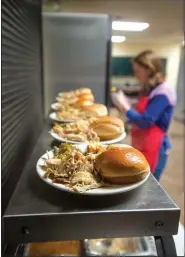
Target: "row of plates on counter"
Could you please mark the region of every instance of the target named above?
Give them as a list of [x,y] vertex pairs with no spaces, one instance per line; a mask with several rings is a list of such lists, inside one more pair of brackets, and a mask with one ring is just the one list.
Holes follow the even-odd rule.
[[[127,192],[139,187],[140,186],[146,182],[150,175],[150,171],[149,169],[148,175],[141,181],[132,184],[124,185],[118,185],[111,187],[100,188],[89,190],[85,192],[82,193],[85,195],[95,195],[93,196],[102,195],[110,195]],[[54,151],[52,150],[42,155],[39,159],[36,165],[36,169],[39,176],[43,181],[51,186],[56,188],[60,190],[76,194],[81,194],[73,191],[67,187],[63,184],[55,183],[49,178],[45,178],[45,170],[41,167],[45,164],[44,163],[47,158],[53,158],[54,156]],[[88,143],[73,141],[61,137],[53,131],[52,130],[48,132],[54,139],[60,142],[74,144],[81,152],[85,152],[87,148],[88,144]],[[54,122],[67,123],[72,123],[77,121],[71,120],[64,120],[58,119],[56,115],[57,107],[57,103],[55,103],[51,105],[51,109],[56,112],[51,112],[49,116],[52,121]],[[126,136],[126,132],[123,132],[123,134],[117,138],[111,140],[103,141],[99,142],[103,145],[109,145],[119,143],[124,140]],[[62,96],[61,92],[58,96]],[[122,144],[123,148],[126,144]]]
[[[53,122],[66,123],[72,123],[76,121],[69,119],[58,119],[56,113],[57,109],[58,111],[57,104],[58,103],[54,103],[52,104],[51,105],[51,109],[55,111],[56,112],[51,112],[49,116],[50,118]],[[52,130],[48,132],[50,133],[50,135],[55,139],[60,142],[65,142],[75,144],[80,144],[83,142],[73,141],[69,140],[60,136]],[[109,145],[111,144],[115,144],[120,142],[124,140],[126,136],[126,132],[124,131],[119,137],[111,140],[101,141],[100,143],[105,145],[105,144]],[[58,96],[62,96],[62,93],[59,93]]]

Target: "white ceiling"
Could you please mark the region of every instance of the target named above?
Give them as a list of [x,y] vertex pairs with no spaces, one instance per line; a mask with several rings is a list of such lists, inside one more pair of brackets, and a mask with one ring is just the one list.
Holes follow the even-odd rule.
[[126,36],[127,42],[138,43],[146,42],[155,43],[182,42],[184,37],[183,30],[183,23],[184,0],[62,0],[60,10],[64,12],[99,13],[107,13],[114,17],[121,18],[127,21],[149,22],[150,26],[149,28],[142,32],[113,32],[114,35],[122,35]]

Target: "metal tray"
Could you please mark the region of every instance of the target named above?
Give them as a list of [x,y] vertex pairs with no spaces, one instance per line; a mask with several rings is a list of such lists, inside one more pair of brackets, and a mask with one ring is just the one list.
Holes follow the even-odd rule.
[[[16,257],[21,257],[19,256],[25,257],[29,257],[29,244],[19,244],[14,255]],[[56,254],[48,256],[49,257],[56,257],[54,256],[63,257],[76,257],[80,256],[80,252],[79,255],[65,254]]]
[[[157,256],[157,253],[154,238],[152,237],[144,237],[140,238],[129,238],[134,241],[136,241],[133,243],[137,244],[138,252],[127,252],[123,251],[118,253],[112,253],[114,252],[109,253],[108,250],[110,246],[109,244],[112,239],[105,239],[103,244],[103,242],[102,241],[102,246],[100,242],[99,248],[103,251],[101,253],[96,250],[91,248],[90,243],[94,240],[86,240],[84,241],[84,245],[86,256]],[[124,239],[123,237],[123,241],[124,243]]]

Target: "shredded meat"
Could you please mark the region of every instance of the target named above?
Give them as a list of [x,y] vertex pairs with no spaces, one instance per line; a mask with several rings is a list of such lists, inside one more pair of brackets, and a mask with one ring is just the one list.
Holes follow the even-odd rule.
[[81,121],[75,123],[63,124],[56,124],[54,125],[52,130],[56,133],[61,137],[65,138],[69,140],[80,142],[88,142],[86,141],[98,142],[99,140],[99,138],[97,134],[94,130],[89,128],[89,126],[90,122],[88,121],[81,120]]
[[70,144],[62,143],[60,147],[54,150],[54,158],[49,158],[45,162],[43,167],[45,171],[45,178],[49,178],[55,183],[59,183],[64,184],[68,187],[74,191],[80,192],[82,193],[86,191],[94,188],[98,188],[103,186],[103,182],[97,173],[94,167],[94,163],[96,156],[106,149],[100,145],[94,144],[89,145],[87,150],[84,154],[78,149]]

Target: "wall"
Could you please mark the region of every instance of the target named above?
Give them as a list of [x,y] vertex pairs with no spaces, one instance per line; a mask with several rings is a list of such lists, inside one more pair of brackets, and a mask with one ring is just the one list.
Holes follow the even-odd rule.
[[177,85],[177,103],[174,115],[178,120],[185,122],[185,107],[184,103],[185,103],[184,95],[185,91],[184,84],[185,80],[184,77],[185,59],[184,60],[185,54],[184,47],[185,46],[181,47],[181,58],[180,62],[179,73]]
[[[154,44],[156,45],[141,43],[143,44],[129,43],[124,42],[122,43],[114,43],[112,46],[112,56],[134,56],[140,52],[147,49],[151,49],[155,51],[162,57],[168,58],[167,59],[167,64],[166,71],[167,75],[167,79],[175,88],[177,85],[178,74],[179,68],[180,59],[181,43],[171,44]],[[112,77],[111,82],[112,80],[112,84],[123,84],[127,82],[134,83],[135,83],[135,79],[130,77]]]
[[2,149],[1,177],[2,193],[2,214],[3,214],[24,167],[33,149],[43,127],[43,108],[42,103],[43,99],[42,92],[43,91],[42,84],[41,36],[41,0],[31,1],[11,1],[3,0],[2,4],[2,89],[1,93],[2,123],[1,129],[2,137],[1,143]]

